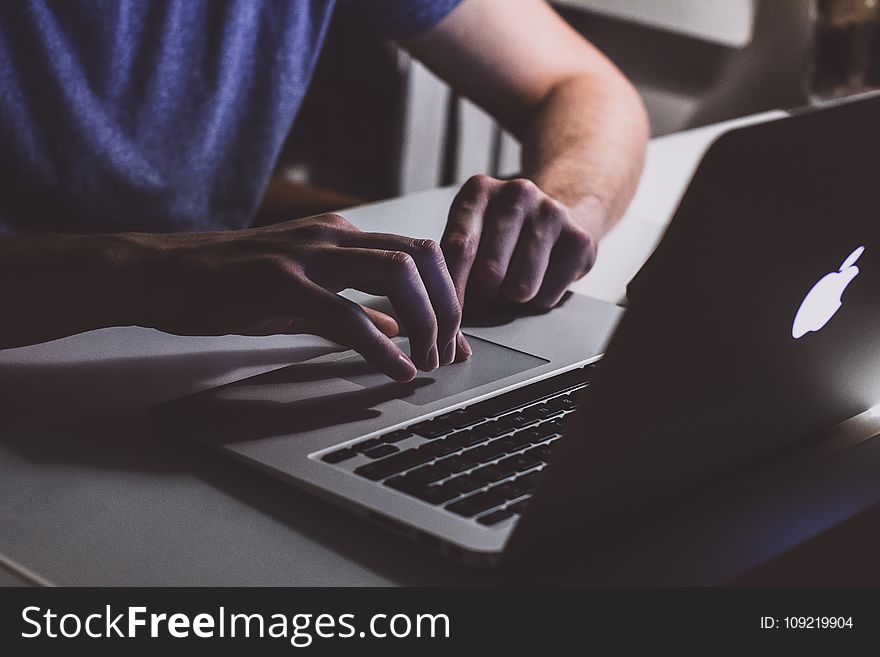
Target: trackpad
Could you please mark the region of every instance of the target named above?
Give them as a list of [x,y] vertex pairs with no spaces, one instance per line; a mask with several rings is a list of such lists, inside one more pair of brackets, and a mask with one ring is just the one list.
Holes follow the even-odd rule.
[[[414,386],[411,393],[401,400],[418,405],[423,405],[435,402],[465,391],[547,364],[548,360],[468,335],[468,339],[473,351],[471,358],[464,362],[441,367],[431,373],[420,373],[414,381],[423,383],[419,386]],[[340,377],[367,388],[376,388],[387,385],[389,381],[387,376],[376,371],[357,372],[358,368],[352,368],[356,373]],[[356,354],[335,362],[335,364],[355,363],[364,359]]]

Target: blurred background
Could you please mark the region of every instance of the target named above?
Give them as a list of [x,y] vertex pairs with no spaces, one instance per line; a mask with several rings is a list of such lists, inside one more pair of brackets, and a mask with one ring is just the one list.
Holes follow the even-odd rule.
[[[559,0],[552,3],[566,20],[611,58],[638,87],[649,111],[653,137],[770,109],[790,108],[880,87],[880,0]],[[473,103],[452,93],[448,87],[392,44],[376,43],[337,24],[330,32],[311,90],[290,136],[262,212],[270,219],[275,209],[297,206],[300,216],[461,182],[476,172],[506,177],[517,172],[520,146]]]

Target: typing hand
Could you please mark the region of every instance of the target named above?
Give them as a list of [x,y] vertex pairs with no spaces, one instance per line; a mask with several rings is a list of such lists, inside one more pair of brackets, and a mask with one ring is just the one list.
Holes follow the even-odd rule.
[[475,176],[466,182],[453,202],[441,243],[460,304],[464,305],[466,289],[484,300],[506,300],[548,309],[557,304],[571,283],[586,274],[592,267],[596,254],[596,242],[589,232],[575,222],[569,209],[540,190],[533,182],[523,179],[504,181],[485,176]]
[[[361,232],[339,215],[331,214],[244,231],[162,236],[161,248],[148,250],[154,257],[149,295],[153,297],[151,316],[140,322],[169,332],[192,335],[302,333],[316,334],[356,350],[377,368],[396,380],[411,380],[419,369],[426,371],[470,356],[470,349],[459,330],[461,316],[459,302],[439,246],[431,241],[386,234]],[[409,334],[412,357],[408,357],[388,338],[398,331],[397,322],[387,315],[363,307],[336,294],[347,287],[389,298]]]

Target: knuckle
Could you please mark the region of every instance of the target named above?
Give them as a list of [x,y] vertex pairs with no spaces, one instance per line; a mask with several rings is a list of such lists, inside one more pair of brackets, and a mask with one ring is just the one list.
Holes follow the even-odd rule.
[[328,214],[322,215],[325,225],[337,229],[353,229],[354,227],[341,215],[337,213],[326,213]]
[[444,251],[447,257],[455,261],[470,260],[475,256],[477,249],[476,241],[467,235],[459,234],[455,234],[445,239],[444,247]]
[[540,189],[530,180],[521,178],[512,180],[506,183],[503,190],[504,201],[513,206],[517,207],[522,206],[534,201],[540,193]]
[[309,240],[322,238],[328,230],[326,224],[317,218],[310,218],[294,222],[290,222],[290,225],[286,227],[286,234],[292,238]]
[[479,275],[484,283],[490,283],[495,284],[500,283],[503,278],[504,273],[500,265],[495,260],[485,260],[479,264]]
[[581,253],[588,253],[594,250],[594,241],[590,234],[586,231],[575,227],[568,231],[565,238]]
[[491,177],[484,174],[477,174],[469,178],[463,186],[462,189],[470,192],[481,192],[490,188],[495,180]]
[[254,263],[255,273],[260,276],[268,278],[269,280],[276,281],[288,279],[295,273],[293,263],[286,258],[273,256],[258,258]]
[[440,260],[443,256],[442,251],[439,246],[434,240],[428,239],[418,239],[413,242],[413,247],[417,253],[426,258],[436,261]]
[[389,251],[386,256],[390,267],[399,273],[406,275],[413,275],[416,269],[415,263],[412,257],[407,253],[400,251]]
[[335,321],[339,322],[341,326],[347,327],[353,332],[362,333],[364,329],[368,329],[369,320],[364,312],[355,304],[346,302],[341,298],[339,303],[335,304],[336,314]]
[[458,225],[467,225],[473,221],[475,216],[482,213],[484,205],[477,196],[465,196],[467,197],[457,199],[450,211],[450,221]]
[[339,232],[341,227],[336,220],[328,216],[323,216],[315,220],[304,226],[300,236],[317,241],[333,241]]
[[567,215],[567,212],[562,204],[558,201],[549,197],[544,197],[540,202],[538,215],[543,221],[555,223],[561,223]]
[[456,299],[452,309],[451,317],[454,325],[457,329],[460,326],[463,314],[462,309]]
[[567,238],[577,254],[577,269],[576,278],[584,274],[591,269],[595,262],[596,254],[596,243],[590,234],[581,229],[576,229],[569,232]]

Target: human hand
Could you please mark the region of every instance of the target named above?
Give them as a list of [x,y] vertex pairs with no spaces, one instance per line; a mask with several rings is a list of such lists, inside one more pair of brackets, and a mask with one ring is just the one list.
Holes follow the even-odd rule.
[[524,179],[506,181],[484,176],[474,176],[465,183],[453,202],[441,244],[460,304],[464,306],[466,289],[484,300],[506,300],[548,309],[556,305],[571,284],[591,269],[596,257],[596,241],[584,221],[578,221],[567,207],[544,193],[531,181]]
[[[426,371],[469,357],[470,349],[460,332],[461,308],[440,248],[434,241],[360,231],[339,215],[329,214],[260,228],[239,231],[132,237],[148,264],[139,292],[146,310],[138,323],[169,332],[190,335],[311,333],[357,350],[365,359],[396,380],[412,380],[417,368]],[[348,287],[389,298],[410,337],[411,359],[389,339],[398,331],[396,320],[382,313],[365,308],[337,294]]]

